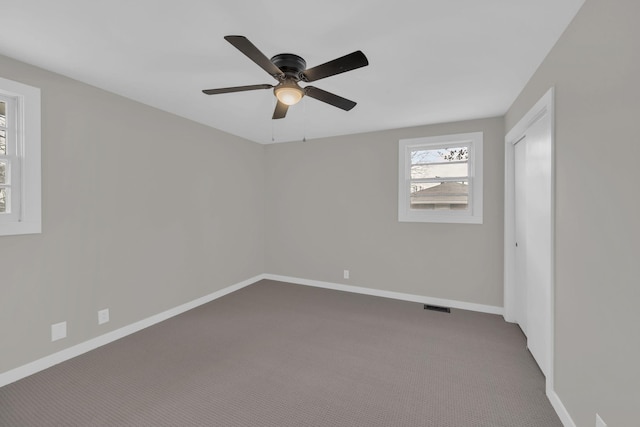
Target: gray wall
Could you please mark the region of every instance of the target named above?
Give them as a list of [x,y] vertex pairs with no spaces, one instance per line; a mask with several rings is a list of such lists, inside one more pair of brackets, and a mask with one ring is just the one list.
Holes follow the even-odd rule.
[[[578,426],[593,426],[596,411],[611,425],[633,425],[640,417],[640,368],[639,309],[640,200],[638,195],[640,143],[635,124],[640,116],[639,2],[628,0],[587,2],[504,118],[439,125],[263,147],[0,56],[1,76],[43,88],[43,235],[0,237],[0,372],[2,372],[263,272],[502,306],[503,136],[551,86],[556,86],[556,296],[555,389]],[[397,139],[478,130],[485,131],[485,208],[483,225],[397,223]],[[49,324],[67,319],[70,337],[55,343],[49,343]],[[110,307],[113,321],[101,327],[96,325],[96,309]],[[342,279],[342,269],[351,269],[351,280]],[[167,197],[175,201],[179,210],[162,201]]]
[[[0,237],[0,373],[262,273],[264,240],[262,205],[264,166],[264,147],[37,68],[0,56],[0,73],[2,77],[38,87],[42,89],[43,234]],[[50,323],[68,321],[68,339],[50,343]],[[110,308],[111,322],[97,326],[97,309]]]
[[[298,142],[270,145],[266,147],[266,241],[265,264],[268,273],[462,301],[497,306],[503,306],[503,227],[504,123],[501,118],[494,118],[314,140],[306,143]],[[458,224],[398,223],[398,139],[468,132],[484,131],[484,225]],[[343,269],[350,269],[351,279],[343,279]]]
[[555,390],[578,426],[594,426],[597,411],[610,426],[637,426],[640,419],[640,309],[640,225],[638,221],[640,210],[640,166],[640,139],[637,126],[640,114],[640,2],[588,0],[506,115],[506,130],[510,129],[552,85],[556,87],[556,225]]

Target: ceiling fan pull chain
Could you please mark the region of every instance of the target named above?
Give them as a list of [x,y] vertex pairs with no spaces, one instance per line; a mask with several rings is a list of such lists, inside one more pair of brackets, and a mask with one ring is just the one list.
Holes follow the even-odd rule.
[[307,119],[307,107],[306,105],[307,103],[305,98],[303,101],[303,142],[306,142],[306,137]]
[[[271,137],[272,142],[275,142],[274,133],[274,127],[275,125],[274,120],[271,120],[271,133],[272,139]],[[272,104],[275,104],[277,103],[275,102],[272,97]],[[275,105],[274,106],[275,109]]]

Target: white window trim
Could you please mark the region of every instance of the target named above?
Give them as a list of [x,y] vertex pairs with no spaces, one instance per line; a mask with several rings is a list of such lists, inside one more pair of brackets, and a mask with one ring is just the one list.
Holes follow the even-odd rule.
[[[399,141],[399,164],[398,221],[403,222],[463,223],[474,224],[483,224],[483,133],[479,132],[468,133],[409,139],[403,139]],[[410,153],[414,148],[437,148],[449,146],[456,146],[462,144],[469,144],[469,182],[471,190],[469,197],[470,201],[468,210],[462,211],[440,211],[410,209],[410,168],[411,164]]]
[[41,233],[41,110],[40,89],[0,77],[0,94],[14,99],[18,113],[16,131],[18,161],[20,162],[20,194],[18,211],[20,216],[9,221],[0,221],[0,236],[9,235],[32,234]]

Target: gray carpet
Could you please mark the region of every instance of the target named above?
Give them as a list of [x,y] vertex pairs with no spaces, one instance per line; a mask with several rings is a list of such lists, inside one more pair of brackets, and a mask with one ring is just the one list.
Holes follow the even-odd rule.
[[549,427],[562,425],[544,394],[544,379],[525,347],[524,338],[516,325],[505,323],[500,316],[453,310],[450,314],[427,311],[419,304],[264,280],[205,305],[0,389],[0,426],[270,426],[277,427],[326,426]]

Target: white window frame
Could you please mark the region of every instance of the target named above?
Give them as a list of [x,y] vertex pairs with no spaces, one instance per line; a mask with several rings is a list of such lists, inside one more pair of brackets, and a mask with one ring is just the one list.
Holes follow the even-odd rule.
[[7,145],[11,144],[11,149],[8,156],[2,156],[10,161],[11,196],[8,202],[11,208],[11,212],[6,214],[0,214],[0,236],[41,233],[41,110],[40,89],[0,77],[0,94],[4,100],[10,100],[7,104]]
[[[482,224],[483,220],[483,132],[466,133],[399,140],[399,164],[398,221],[403,222],[461,223],[474,224]],[[425,149],[432,150],[462,146],[469,146],[469,157],[468,161],[469,169],[469,200],[468,209],[462,210],[439,210],[411,209],[410,199],[411,151],[418,149]]]

